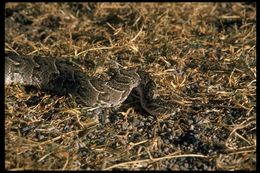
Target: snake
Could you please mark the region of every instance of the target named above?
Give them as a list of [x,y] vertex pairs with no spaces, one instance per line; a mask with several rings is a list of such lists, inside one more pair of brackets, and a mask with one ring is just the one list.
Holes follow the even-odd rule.
[[103,79],[100,77],[92,77],[88,75],[78,66],[64,58],[43,56],[5,54],[5,85],[16,85],[18,84],[28,86],[35,86],[43,90],[50,91],[59,94],[66,95],[70,95],[75,99],[77,103],[82,104],[87,107],[106,108],[116,107],[116,106],[120,105],[133,93],[138,96],[141,106],[145,111],[154,116],[161,115],[172,115],[174,112],[174,104],[162,98],[155,96],[156,84],[149,73],[137,68],[113,68],[109,69],[109,79]]

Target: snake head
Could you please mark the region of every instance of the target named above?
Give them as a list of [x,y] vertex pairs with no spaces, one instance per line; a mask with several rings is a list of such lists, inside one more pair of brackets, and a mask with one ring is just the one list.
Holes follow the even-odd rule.
[[138,70],[138,73],[140,77],[141,81],[139,86],[142,91],[143,95],[145,98],[145,99],[149,100],[154,99],[154,92],[156,88],[156,84],[152,79],[151,75],[148,73],[142,70]]

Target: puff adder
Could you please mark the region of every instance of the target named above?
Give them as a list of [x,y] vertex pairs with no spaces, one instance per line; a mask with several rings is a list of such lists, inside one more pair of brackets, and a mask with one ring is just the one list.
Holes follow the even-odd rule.
[[159,97],[155,98],[154,93],[156,86],[150,75],[142,70],[130,68],[128,69],[111,69],[110,78],[106,80],[103,80],[99,78],[94,78],[86,75],[81,69],[65,59],[59,58],[36,56],[5,55],[5,85],[10,85],[17,84],[37,86],[41,89],[58,93],[59,94],[71,94],[77,102],[83,104],[88,107],[96,107],[100,108],[115,107],[125,101],[132,91],[138,94],[142,108],[152,115],[169,115],[174,113],[174,106],[171,102],[164,100]]

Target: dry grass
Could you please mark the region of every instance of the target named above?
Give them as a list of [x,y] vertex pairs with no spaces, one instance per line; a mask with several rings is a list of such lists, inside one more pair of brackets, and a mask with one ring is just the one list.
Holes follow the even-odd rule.
[[116,63],[123,66],[140,67],[151,73],[158,86],[156,94],[168,97],[177,103],[175,116],[167,117],[163,116],[153,117],[144,112],[137,103],[131,101],[124,104],[116,111],[109,114],[110,123],[104,124],[93,121],[89,112],[82,107],[77,106],[71,97],[51,96],[41,91],[33,92],[25,92],[22,86],[5,86],[5,168],[9,170],[125,170],[256,170],[256,6],[252,3],[68,3],[6,3],[5,32],[5,51],[25,55],[61,56],[65,58],[72,57],[73,61],[84,68],[87,74],[91,76],[96,76],[101,74]]

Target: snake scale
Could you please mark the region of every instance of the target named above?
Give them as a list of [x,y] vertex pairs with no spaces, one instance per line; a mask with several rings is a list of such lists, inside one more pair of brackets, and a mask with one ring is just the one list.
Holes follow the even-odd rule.
[[110,74],[110,78],[106,80],[102,80],[101,78],[96,78],[88,76],[77,66],[71,62],[61,58],[46,57],[40,56],[31,56],[11,55],[5,54],[5,85],[14,85],[16,84],[36,86],[41,89],[54,92],[60,94],[69,94],[73,96],[78,103],[81,103],[88,107],[94,107],[103,108],[114,107],[121,104],[126,100],[130,93],[138,93],[139,98],[142,108],[152,115],[170,115],[174,113],[173,105],[168,101],[154,96],[154,91],[156,87],[155,83],[147,72],[137,69],[130,68],[126,69],[122,68],[112,69]]

